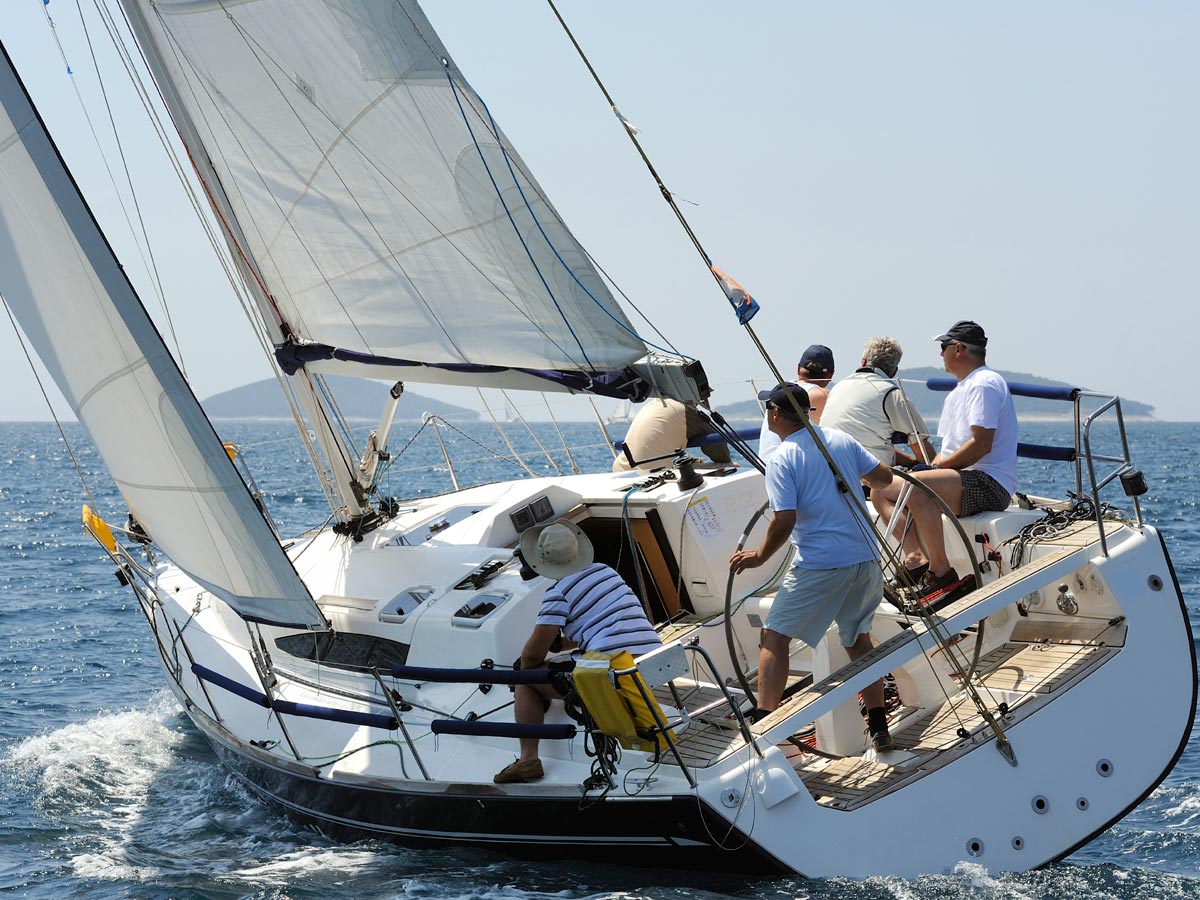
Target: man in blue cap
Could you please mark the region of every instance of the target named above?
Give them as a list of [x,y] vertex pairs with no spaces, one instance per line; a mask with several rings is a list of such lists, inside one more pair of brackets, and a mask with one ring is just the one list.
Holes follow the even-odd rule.
[[[825,345],[810,345],[802,354],[797,367],[797,383],[801,384],[808,396],[809,404],[809,419],[814,424],[819,424],[826,400],[830,392],[828,387],[834,375],[834,359],[832,351]],[[767,462],[770,456],[779,445],[780,440],[770,429],[769,416],[765,416],[760,432],[758,453],[763,462]]]
[[[914,477],[933,490],[956,516],[972,516],[981,512],[1007,509],[1017,485],[1017,421],[1012,397],[1004,378],[986,365],[987,337],[982,327],[970,320],[961,320],[933,339],[939,343],[945,369],[959,381],[944,403],[938,429],[942,444],[929,469],[912,473]],[[941,510],[924,492],[912,491],[907,502],[908,521],[897,524],[897,537],[902,537],[905,565],[922,598],[948,597],[947,591],[957,590],[961,580],[950,564],[946,551]],[[890,518],[903,483],[898,481],[879,494],[872,493],[872,503],[885,519]]]
[[[761,548],[736,552],[729,562],[733,574],[762,565],[791,539],[796,551],[793,562],[776,595],[761,631],[756,719],[777,708],[787,681],[789,642],[793,637],[815,647],[836,620],[840,641],[854,660],[874,647],[869,632],[884,591],[879,561],[879,550],[855,487],[843,490],[816,441],[803,424],[801,411],[808,412],[808,394],[799,384],[781,384],[759,395],[765,402],[769,424],[781,443],[766,466],[766,487],[773,515]],[[880,489],[892,483],[892,470],[843,432],[812,427],[844,476]],[[881,753],[895,746],[887,727],[882,681],[877,681],[861,690],[868,713],[868,729],[872,746]]]

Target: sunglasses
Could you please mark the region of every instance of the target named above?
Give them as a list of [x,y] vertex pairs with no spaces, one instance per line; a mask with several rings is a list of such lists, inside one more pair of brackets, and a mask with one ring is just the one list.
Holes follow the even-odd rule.
[[950,347],[960,342],[953,340],[948,340],[941,343],[940,348],[943,353]]

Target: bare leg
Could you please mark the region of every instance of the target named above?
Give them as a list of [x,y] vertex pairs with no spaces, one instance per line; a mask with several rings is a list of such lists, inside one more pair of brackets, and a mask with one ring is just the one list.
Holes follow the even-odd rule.
[[[922,491],[915,489],[908,493],[906,508],[909,515],[896,524],[895,535],[901,539],[907,567],[912,568],[927,560],[932,574],[942,576],[951,568],[946,554],[941,511],[938,505]],[[962,481],[958,471],[950,469],[933,469],[915,473],[913,477],[934,491],[956,515],[961,511],[962,495]],[[895,502],[904,484],[893,484],[879,492],[878,502],[873,492],[872,501],[883,516],[890,516],[895,507]],[[905,531],[899,530],[906,524],[910,527]]]
[[[893,527],[892,533],[900,543],[905,566],[911,570],[927,562],[920,543],[917,529],[911,517],[906,513],[898,518]],[[884,523],[890,520],[897,506],[900,491],[909,486],[904,481],[894,482],[888,488],[873,490],[871,496],[872,503]],[[914,491],[910,488],[907,493],[910,499],[913,495]],[[910,501],[906,497],[906,504]]]
[[[941,509],[925,492],[913,491],[908,507],[915,524],[915,529],[925,549],[931,572],[937,576],[945,575],[951,567],[946,551]],[[941,497],[956,516],[961,509],[962,497],[962,484],[961,477],[956,470],[931,470],[918,473],[919,479]]]
[[765,710],[774,710],[779,704],[786,682],[788,667],[788,653],[790,637],[764,628],[761,632],[760,641],[760,654],[758,672],[758,689],[757,708]]
[[[540,724],[544,723],[545,705],[544,700],[559,696],[548,685],[522,685],[516,685],[514,704],[514,721],[523,724]],[[521,761],[530,761],[538,759],[539,740],[535,738],[521,737],[519,741]]]
[[[884,681],[880,679],[863,688],[861,693],[867,710],[884,706]],[[874,648],[874,643],[869,634],[865,632],[858,635],[854,644],[847,648],[847,653],[852,661],[858,659]]]

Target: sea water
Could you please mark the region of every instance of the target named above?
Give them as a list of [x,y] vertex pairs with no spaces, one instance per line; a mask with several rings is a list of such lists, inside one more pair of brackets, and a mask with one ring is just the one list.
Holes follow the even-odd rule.
[[[413,850],[378,842],[339,844],[261,804],[227,774],[164,688],[154,646],[132,594],[116,582],[109,560],[80,528],[80,503],[90,502],[114,522],[124,511],[98,457],[76,425],[65,426],[70,454],[52,423],[0,423],[0,892],[35,900],[66,898],[235,898],[349,900],[426,897],[507,900],[598,898],[914,898],[1042,898],[1058,900],[1200,897],[1200,748],[1193,739],[1173,773],[1137,810],[1062,863],[1024,876],[997,874],[964,862],[948,873],[915,879],[815,880],[718,875],[570,861],[529,863],[474,849]],[[1147,476],[1144,515],[1164,532],[1193,621],[1200,624],[1200,424],[1131,423],[1131,454]],[[222,438],[238,443],[283,534],[322,524],[329,512],[290,424],[217,423]],[[435,494],[453,486],[431,426],[398,422],[393,431],[394,459],[384,479],[384,492],[401,498]],[[610,458],[594,424],[508,432],[538,475],[600,468]],[[525,475],[489,425],[442,430],[455,473],[463,485]],[[1075,486],[1071,467],[1062,463],[1022,461],[1022,488],[1037,495],[1061,495]],[[1022,441],[1062,444],[1064,428],[1050,423],[1022,424]],[[1128,502],[1115,485],[1107,498],[1128,509]],[[1116,431],[1099,435],[1115,448]],[[946,801],[973,804],[969,794]]]

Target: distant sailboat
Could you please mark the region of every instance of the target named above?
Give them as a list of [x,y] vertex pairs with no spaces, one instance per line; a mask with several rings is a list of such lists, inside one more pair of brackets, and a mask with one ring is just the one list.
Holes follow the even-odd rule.
[[605,425],[620,425],[629,423],[634,419],[633,405],[629,400],[624,400],[619,402],[612,414],[605,419]]
[[[605,854],[667,866],[737,866],[824,876],[940,872],[967,858],[995,870],[1036,868],[1069,853],[1137,805],[1174,765],[1190,731],[1197,682],[1190,628],[1161,537],[1141,519],[1136,472],[1123,456],[1112,476],[1095,473],[1084,421],[1077,432],[1075,503],[1042,501],[967,520],[946,519],[955,563],[981,586],[938,610],[882,605],[873,626],[879,650],[850,664],[835,637],[794,655],[788,700],[767,719],[749,723],[758,632],[786,560],[730,578],[730,553],[765,534],[763,477],[754,469],[689,481],[608,472],[488,484],[399,505],[375,483],[400,389],[394,389],[363,459],[343,445],[322,375],[593,394],[632,404],[652,394],[697,401],[703,373],[693,361],[646,346],[413,0],[122,0],[121,5],[204,188],[295,404],[312,430],[318,478],[331,499],[332,525],[280,544],[135,295],[7,60],[0,74],[0,291],[87,430],[156,552],[147,559],[89,509],[84,519],[135,594],[156,642],[168,686],[222,761],[255,794],[333,833],[554,855]],[[506,684],[549,675],[512,670],[549,581],[523,578],[513,551],[523,530],[559,516],[574,521],[638,592],[659,626],[665,649],[601,673],[574,721],[556,704],[542,731],[546,777],[529,785],[492,783],[530,727],[514,723]],[[900,750],[881,756],[866,748],[858,690],[889,672],[899,686],[892,722]],[[1119,480],[1135,508],[1123,519],[1103,514],[1099,490]]]

